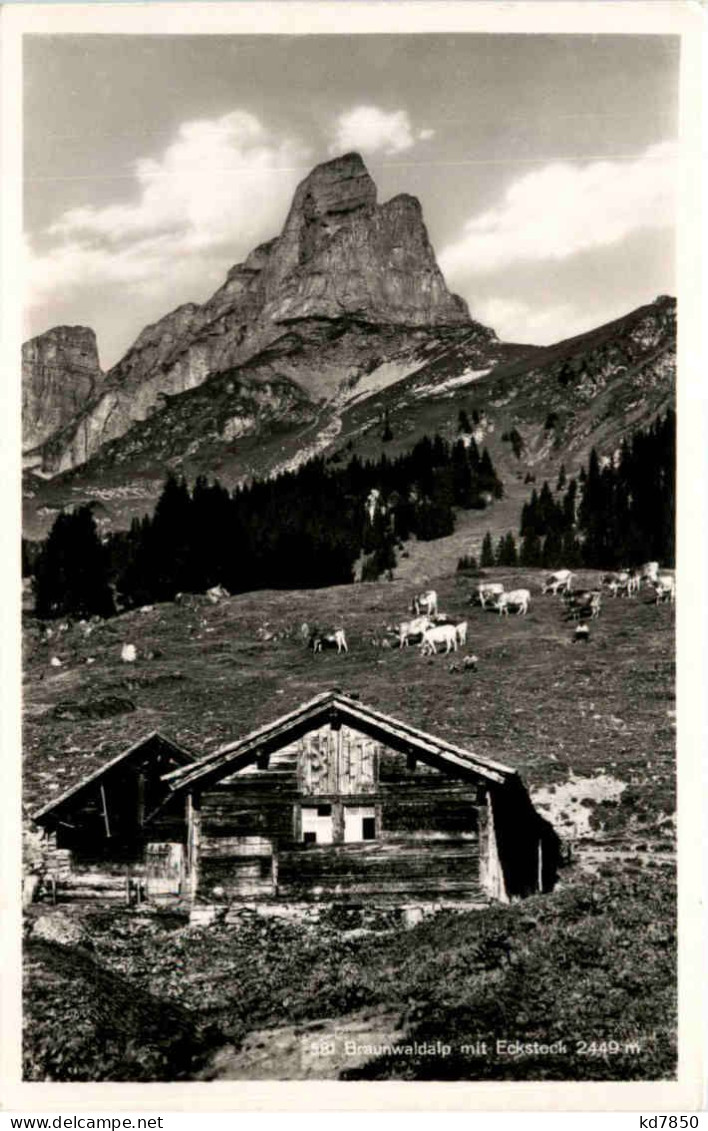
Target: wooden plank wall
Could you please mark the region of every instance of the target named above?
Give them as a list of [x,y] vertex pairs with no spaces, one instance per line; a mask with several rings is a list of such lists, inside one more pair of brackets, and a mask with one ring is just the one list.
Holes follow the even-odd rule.
[[[384,747],[352,729],[324,727],[269,757],[268,768],[249,767],[203,791],[201,798],[201,844],[199,856],[199,893],[206,896],[219,887],[228,899],[275,892],[279,897],[300,899],[372,894],[438,896],[442,894],[481,895],[478,826],[479,793],[475,784],[462,781]],[[327,846],[301,844],[296,817],[301,804],[332,803],[335,830],[343,824],[341,806],[346,803],[372,806],[377,812],[377,840]]]

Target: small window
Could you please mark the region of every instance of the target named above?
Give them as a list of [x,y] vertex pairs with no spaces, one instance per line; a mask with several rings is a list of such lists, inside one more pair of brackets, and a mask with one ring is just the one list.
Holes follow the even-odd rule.
[[315,844],[317,841],[317,836],[316,832],[312,831],[305,831],[303,834],[303,843],[308,844]]
[[372,840],[376,839],[376,822],[375,817],[364,817],[362,821],[362,840]]
[[318,817],[331,816],[332,810],[331,804],[322,804],[317,806],[317,813]]

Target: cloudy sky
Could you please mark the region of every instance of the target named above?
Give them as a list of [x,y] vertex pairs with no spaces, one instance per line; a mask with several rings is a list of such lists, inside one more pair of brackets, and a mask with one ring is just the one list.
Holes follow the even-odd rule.
[[32,36],[25,39],[25,231],[30,260],[26,334],[31,336],[58,324],[87,324],[96,330],[103,367],[116,362],[144,326],[185,301],[203,302],[221,283],[228,268],[281,229],[293,190],[314,164],[350,149],[361,152],[378,186],[380,201],[404,191],[420,197],[431,239],[449,286],[467,299],[473,315],[510,341],[546,343],[589,329],[663,293],[674,293],[674,183],[677,127],[678,39],[652,36],[454,36]]

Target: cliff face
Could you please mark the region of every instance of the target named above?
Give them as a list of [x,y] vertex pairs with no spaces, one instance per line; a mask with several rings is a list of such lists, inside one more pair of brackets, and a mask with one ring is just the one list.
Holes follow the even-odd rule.
[[95,395],[104,379],[99,363],[95,334],[90,328],[81,326],[58,326],[22,345],[22,434],[23,450],[27,451],[42,443],[80,412]]
[[377,324],[409,326],[458,325],[471,322],[465,302],[448,292],[427,236],[418,200],[402,195],[380,206],[376,202],[376,187],[358,154],[350,154],[315,168],[297,189],[281,236],[256,248],[244,262],[231,269],[223,286],[201,307],[182,307],[142,333],[127,355],[109,374],[110,383],[134,385],[152,376],[158,356],[165,392],[179,392],[201,383],[207,375],[244,362],[275,341],[294,320],[352,317]]
[[[103,444],[124,434],[134,422],[144,420],[163,394],[171,395],[195,388],[211,376],[242,364],[290,336],[294,328],[304,342],[323,333],[323,324],[345,321],[400,329],[401,345],[414,329],[473,326],[465,301],[449,293],[429,241],[417,199],[403,195],[379,206],[374,182],[358,154],[349,154],[316,167],[297,188],[281,235],[255,249],[244,262],[231,269],[222,287],[202,306],[185,305],[144,330],[122,360],[108,374],[103,391],[74,424],[42,452],[45,471],[64,471],[88,460]],[[350,353],[339,366],[331,357],[325,382],[315,364],[296,365],[289,345],[289,376],[310,394],[323,399],[337,394],[342,383],[356,379],[357,365]],[[492,341],[496,336],[479,327]]]

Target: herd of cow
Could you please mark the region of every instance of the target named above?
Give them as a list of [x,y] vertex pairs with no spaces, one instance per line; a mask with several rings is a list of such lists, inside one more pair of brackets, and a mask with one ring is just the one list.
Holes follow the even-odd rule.
[[[547,576],[541,587],[541,595],[561,596],[567,620],[580,620],[596,619],[601,613],[603,592],[608,593],[614,598],[624,595],[631,598],[637,595],[645,582],[653,588],[656,603],[675,600],[675,576],[673,571],[661,570],[658,562],[647,562],[641,569],[623,570],[603,575],[598,589],[573,589],[573,582],[576,575],[569,569],[558,570]],[[414,596],[410,610],[415,616],[397,626],[388,626],[386,636],[378,643],[387,648],[397,639],[399,650],[417,641],[422,655],[436,655],[439,647],[446,654],[466,645],[468,620],[459,621],[439,611],[437,591],[431,589]],[[496,582],[481,582],[472,593],[468,601],[485,609],[492,607],[502,616],[514,609],[517,615],[526,615],[531,602],[531,591],[526,588],[506,591],[503,584]],[[318,631],[308,634],[308,644],[316,654],[326,648],[336,648],[338,653],[349,651],[343,627],[324,633]],[[578,630],[587,638],[587,628]]]

